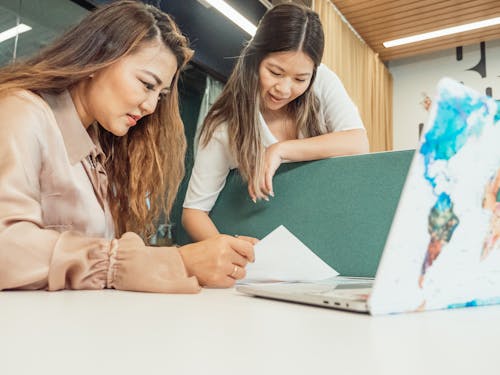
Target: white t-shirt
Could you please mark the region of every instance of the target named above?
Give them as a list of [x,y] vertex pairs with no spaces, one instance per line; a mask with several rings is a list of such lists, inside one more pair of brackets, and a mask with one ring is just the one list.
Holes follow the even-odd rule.
[[[204,147],[198,148],[194,165],[183,205],[184,208],[192,208],[207,211],[211,210],[224,186],[230,170],[238,167],[236,156],[232,154],[229,143],[227,124],[218,126],[208,144]],[[323,64],[318,67],[313,89],[320,102],[320,128],[323,133],[363,128],[364,127],[357,108],[351,100],[338,76]],[[277,141],[264,120],[263,116],[259,114],[263,146],[268,147]],[[298,138],[304,138],[300,134]]]

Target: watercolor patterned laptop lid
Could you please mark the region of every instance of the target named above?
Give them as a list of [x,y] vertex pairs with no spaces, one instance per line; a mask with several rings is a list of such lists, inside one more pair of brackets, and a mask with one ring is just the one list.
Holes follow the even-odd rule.
[[500,303],[500,113],[494,100],[446,77],[439,82],[437,98],[433,102],[429,120],[424,129],[409,172],[377,273],[373,291],[369,301],[370,313],[377,314],[432,310]]

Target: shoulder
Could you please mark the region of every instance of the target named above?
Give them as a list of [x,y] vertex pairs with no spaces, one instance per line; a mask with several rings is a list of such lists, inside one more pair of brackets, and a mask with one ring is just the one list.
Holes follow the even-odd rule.
[[53,140],[58,139],[58,128],[52,111],[46,102],[39,96],[32,92],[24,90],[20,90],[0,96],[0,112],[3,116],[0,126],[0,148],[4,148],[6,152],[14,152],[20,157],[31,158],[39,152],[46,154],[50,147],[47,145]]
[[213,143],[218,143],[224,145],[229,145],[229,134],[228,125],[225,121],[216,127],[207,143],[207,145]]
[[196,152],[195,164],[206,163],[210,163],[211,167],[217,169],[218,166],[223,169],[228,168],[232,169],[236,167],[236,158],[231,148],[228,127],[226,123],[221,123],[214,131],[208,142],[205,143],[200,141],[198,148]]
[[358,128],[364,128],[358,109],[350,97],[340,79],[335,73],[325,65],[322,64],[318,67],[316,79],[314,85],[314,92],[319,101],[321,117],[323,117],[321,121],[326,127],[327,131],[333,131],[348,130]]
[[49,111],[50,113],[50,108],[46,102],[38,95],[31,91],[25,90],[15,90],[0,96],[0,105],[3,109],[11,111],[10,115],[20,115],[24,114],[29,115],[46,116]]
[[321,64],[317,69],[315,81],[314,80],[313,88],[316,94],[319,95],[326,92],[330,92],[338,90],[340,87],[343,91],[343,85],[336,73],[323,64]]
[[339,79],[336,73],[327,66],[324,64],[322,63],[318,66],[317,71],[317,76],[322,77],[326,77]]
[[0,111],[3,117],[3,123],[1,127],[2,130],[12,132],[34,131],[33,125],[37,124],[41,125],[50,123],[51,114],[51,110],[47,103],[39,96],[31,91],[23,90],[17,90],[1,96],[0,97]]

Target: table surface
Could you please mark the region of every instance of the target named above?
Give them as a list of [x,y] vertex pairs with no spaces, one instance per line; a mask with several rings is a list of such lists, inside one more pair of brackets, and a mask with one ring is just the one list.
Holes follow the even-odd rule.
[[231,289],[206,289],[197,295],[165,295],[114,291],[0,292],[0,375],[27,374],[242,374],[404,374],[500,374],[500,306],[495,306],[377,317],[310,306],[250,297]]

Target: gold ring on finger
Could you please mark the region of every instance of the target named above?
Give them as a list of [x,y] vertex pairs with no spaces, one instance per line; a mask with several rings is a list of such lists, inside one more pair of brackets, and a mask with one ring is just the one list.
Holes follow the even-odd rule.
[[236,265],[235,264],[233,270],[229,276],[233,278],[236,278],[237,272],[238,274],[239,267]]

